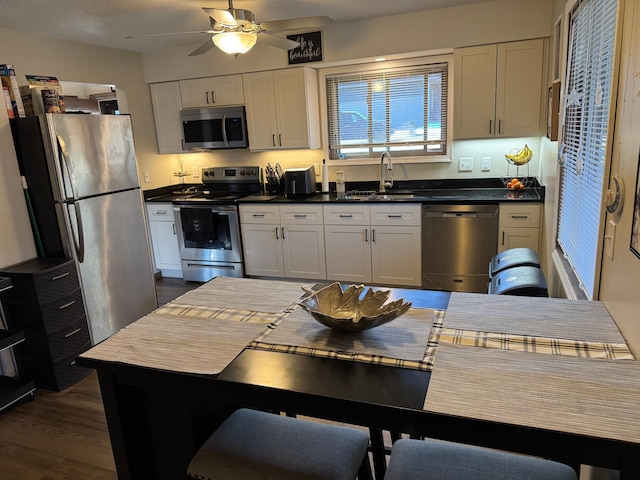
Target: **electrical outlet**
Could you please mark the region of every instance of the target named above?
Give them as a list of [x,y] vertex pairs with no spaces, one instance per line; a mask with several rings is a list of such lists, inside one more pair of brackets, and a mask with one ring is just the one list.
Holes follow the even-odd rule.
[[199,166],[192,166],[192,172],[193,178],[199,178],[200,176],[200,170]]
[[459,160],[459,172],[464,172],[473,171],[473,157],[460,157]]
[[484,171],[490,171],[491,169],[491,157],[482,157],[481,160],[481,170]]
[[314,163],[314,172],[316,177],[320,176],[321,175],[321,171],[320,164],[318,163]]
[[150,175],[148,171],[144,171],[143,174],[145,184],[150,182]]

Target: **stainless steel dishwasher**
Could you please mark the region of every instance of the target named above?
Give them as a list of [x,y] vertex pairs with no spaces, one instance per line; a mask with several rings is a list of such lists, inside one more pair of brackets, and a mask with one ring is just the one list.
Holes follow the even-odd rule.
[[487,293],[489,280],[488,267],[490,260],[497,254],[498,232],[498,205],[450,205],[422,204],[422,286],[426,289]]

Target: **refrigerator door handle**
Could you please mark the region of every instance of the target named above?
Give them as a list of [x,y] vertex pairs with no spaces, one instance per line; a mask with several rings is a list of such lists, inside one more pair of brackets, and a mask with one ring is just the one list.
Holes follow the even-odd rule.
[[[83,264],[84,260],[84,254],[85,250],[84,239],[84,235],[82,219],[81,215],[80,206],[78,203],[68,203],[67,208],[73,206],[75,212],[75,216],[74,216],[76,224],[75,232],[71,231],[72,235],[71,234],[78,262]],[[77,232],[77,237],[74,233]],[[71,218],[71,215],[68,217]]]
[[[60,172],[63,177],[65,168],[69,176],[69,184],[71,191],[72,198],[66,197],[65,200],[77,199],[75,192],[73,184],[73,180],[74,178],[72,165],[69,159],[69,155],[67,147],[65,142],[63,138],[59,133],[56,136],[58,144],[58,148],[61,155],[60,168]],[[64,193],[66,196],[66,191]]]

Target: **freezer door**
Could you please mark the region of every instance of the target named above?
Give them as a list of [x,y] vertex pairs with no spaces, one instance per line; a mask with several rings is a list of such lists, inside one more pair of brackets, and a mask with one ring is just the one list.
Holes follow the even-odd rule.
[[[120,329],[157,308],[155,284],[141,194],[139,189],[135,189],[59,205],[66,213],[72,235],[77,245],[75,256],[81,281],[93,345],[100,342]],[[77,257],[80,250],[83,258]]]
[[49,161],[58,185],[63,185],[62,189],[56,188],[59,201],[82,198],[106,193],[139,187],[139,184],[130,118],[125,115],[72,115],[46,114],[47,133],[51,149]]

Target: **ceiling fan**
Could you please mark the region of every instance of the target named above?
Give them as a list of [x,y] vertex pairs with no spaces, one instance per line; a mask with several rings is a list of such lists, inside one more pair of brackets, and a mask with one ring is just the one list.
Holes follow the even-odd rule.
[[295,30],[300,30],[325,26],[331,23],[332,19],[326,16],[317,16],[288,19],[257,23],[253,11],[233,8],[233,0],[228,0],[229,9],[207,8],[202,10],[209,15],[212,30],[131,36],[125,38],[203,33],[212,35],[212,39],[208,41],[189,54],[190,57],[200,55],[208,51],[215,45],[224,52],[233,55],[237,58],[241,54],[248,52],[256,43],[259,37],[261,42],[287,51],[299,45],[297,42],[272,34],[274,33]]

